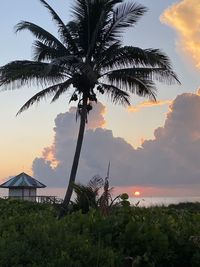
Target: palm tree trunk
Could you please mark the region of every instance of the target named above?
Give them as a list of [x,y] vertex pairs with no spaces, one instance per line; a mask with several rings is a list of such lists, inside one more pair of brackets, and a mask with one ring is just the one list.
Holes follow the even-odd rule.
[[59,219],[63,217],[67,211],[73,191],[73,185],[75,181],[80,156],[83,140],[85,129],[86,120],[87,116],[87,97],[84,97],[83,100],[83,106],[81,112],[80,119],[80,123],[78,136],[75,153],[72,166],[69,182],[66,194],[62,204],[60,212],[58,217]]

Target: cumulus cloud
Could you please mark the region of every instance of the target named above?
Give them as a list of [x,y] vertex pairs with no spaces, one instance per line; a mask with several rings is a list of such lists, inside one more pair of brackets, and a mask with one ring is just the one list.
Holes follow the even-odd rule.
[[[153,140],[144,140],[141,148],[135,149],[122,138],[118,138],[114,137],[112,131],[102,127],[105,123],[103,116],[105,112],[105,107],[99,103],[90,118],[90,123],[86,131],[77,177],[78,182],[86,183],[93,175],[98,174],[104,177],[106,172],[107,167],[109,160],[111,163],[111,184],[120,187],[139,185],[147,186],[168,187],[172,186],[195,185],[200,184],[200,116],[200,96],[197,94],[186,93],[178,96],[172,103],[163,127],[160,127],[155,130]],[[55,133],[54,144],[48,148],[45,148],[42,157],[34,159],[33,166],[34,176],[49,186],[59,187],[66,186],[70,170],[75,147],[78,125],[75,121],[75,111],[73,107],[70,111],[63,114],[59,114],[55,120]],[[57,164],[54,164],[55,160]]]
[[200,68],[200,44],[199,46],[200,40],[200,0],[183,0],[177,3],[176,3],[171,6],[162,14],[161,18],[161,22],[165,23],[171,26],[177,31],[179,35],[179,39],[178,44],[184,52],[190,55],[198,68]]
[[[76,108],[71,106],[69,112],[58,114],[55,120],[55,125],[54,130],[55,134],[54,141],[52,145],[43,149],[41,157],[34,160],[32,168],[35,176],[39,178],[40,176],[42,181],[48,185],[53,186],[66,186],[70,168],[71,168],[72,160],[75,148],[78,131],[78,119],[76,122]],[[94,129],[102,127],[105,125],[104,115],[107,109],[100,103],[94,105],[94,109],[90,113],[88,117],[88,122],[86,128],[86,133],[90,129]],[[80,162],[84,162],[84,158],[80,158]],[[86,165],[83,169],[87,169]]]
[[142,109],[152,107],[159,106],[168,105],[172,103],[172,101],[170,100],[161,100],[163,101],[159,100],[161,101],[144,101],[134,106],[129,106],[128,109],[129,112],[137,112],[141,110]]

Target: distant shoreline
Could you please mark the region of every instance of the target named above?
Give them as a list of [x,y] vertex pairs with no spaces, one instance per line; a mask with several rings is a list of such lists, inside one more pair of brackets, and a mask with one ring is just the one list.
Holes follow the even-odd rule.
[[191,197],[141,197],[129,198],[129,202],[130,201],[132,205],[137,205],[141,207],[159,206],[163,206],[162,205],[166,206],[170,204],[178,204],[184,202],[200,202],[200,196],[193,196]]

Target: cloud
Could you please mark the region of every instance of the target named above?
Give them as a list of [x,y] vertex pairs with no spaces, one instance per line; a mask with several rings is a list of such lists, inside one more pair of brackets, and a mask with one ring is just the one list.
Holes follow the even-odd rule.
[[[39,178],[45,183],[50,186],[66,186],[67,182],[67,178],[69,175],[69,171],[71,167],[73,155],[74,153],[78,131],[78,121],[76,121],[76,108],[71,106],[69,112],[58,114],[55,120],[55,125],[54,130],[55,134],[54,141],[52,145],[43,149],[41,157],[34,160],[32,168],[35,176]],[[104,116],[106,109],[100,102],[94,106],[88,117],[88,122],[86,128],[88,132],[90,128],[94,130],[94,129],[102,127],[105,125],[105,121]],[[84,159],[80,159],[80,161],[84,161]]]
[[146,101],[142,102],[137,105],[133,106],[129,106],[128,109],[129,112],[137,112],[144,108],[146,108],[158,106],[168,105],[172,103],[172,101],[170,100],[164,100],[160,101]]
[[177,3],[176,3],[171,6],[166,10],[164,12],[161,17],[161,22],[166,23],[177,31],[179,35],[179,39],[178,44],[184,52],[191,56],[196,65],[197,68],[200,68],[200,36],[199,32],[200,26],[200,0],[183,0]]
[[[105,177],[107,167],[109,160],[111,163],[111,183],[113,186],[122,187],[138,185],[147,187],[151,186],[156,187],[174,187],[191,186],[195,187],[200,184],[200,116],[200,97],[198,94],[186,93],[176,97],[176,99],[172,102],[163,127],[160,127],[155,130],[153,140],[143,140],[142,147],[135,149],[122,138],[114,137],[112,131],[101,127],[106,123],[102,116],[105,111],[105,107],[99,103],[93,111],[94,113],[90,118],[90,124],[86,131],[77,176],[77,180],[85,184],[93,175],[98,174]],[[44,149],[43,154],[40,158],[36,158],[33,163],[33,168],[34,176],[49,186],[59,187],[66,186],[70,171],[75,148],[78,124],[75,121],[75,111],[72,107],[69,112],[59,114],[55,120],[55,132],[54,143],[49,147]],[[57,165],[52,164],[56,159]]]

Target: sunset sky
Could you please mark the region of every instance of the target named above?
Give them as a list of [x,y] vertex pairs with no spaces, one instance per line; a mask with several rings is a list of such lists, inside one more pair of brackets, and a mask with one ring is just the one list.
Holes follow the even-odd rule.
[[[132,96],[132,106],[128,108],[114,106],[106,97],[102,97],[90,115],[84,142],[77,179],[84,184],[95,174],[105,177],[109,160],[111,162],[110,183],[120,192],[126,191],[130,193],[137,191],[141,192],[141,196],[198,196],[200,188],[200,90],[197,90],[200,86],[200,0],[183,0],[179,1],[167,0],[137,0],[149,9],[148,13],[142,17],[136,27],[125,32],[123,41],[125,45],[131,45],[143,48],[158,48],[162,50],[170,57],[174,69],[181,81],[181,85],[168,85],[158,84],[157,103],[151,103],[146,99]],[[20,107],[34,94],[38,91],[38,87],[24,88],[11,91],[4,91],[0,93],[0,105],[1,109],[0,120],[1,129],[0,134],[0,182],[23,171],[28,173],[55,190],[56,194],[62,195],[67,184],[75,145],[78,124],[75,119],[75,108],[68,105],[69,98],[65,95],[54,104],[50,104],[50,99],[43,101],[17,117],[15,116]],[[21,20],[32,21],[56,34],[56,29],[46,9],[36,0],[7,0],[2,1],[0,11],[1,33],[0,52],[0,65],[4,65],[10,61],[18,59],[31,59],[31,49],[33,38],[29,32],[14,33],[14,26]],[[70,7],[74,0],[50,0],[48,1],[66,22],[70,19]]]

